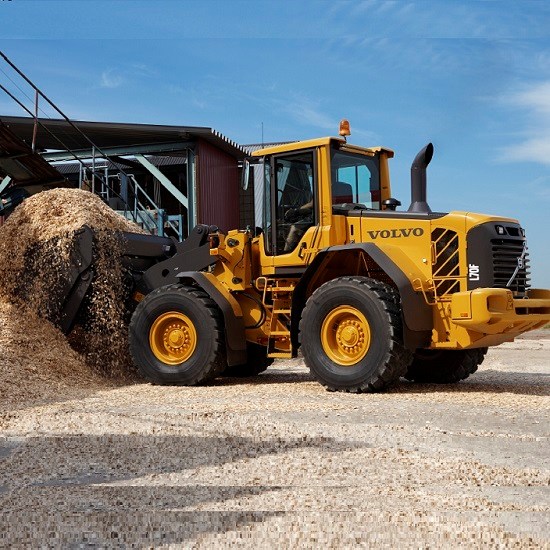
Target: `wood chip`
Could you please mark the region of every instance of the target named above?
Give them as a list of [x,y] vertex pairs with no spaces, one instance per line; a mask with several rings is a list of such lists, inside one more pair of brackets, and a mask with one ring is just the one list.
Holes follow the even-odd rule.
[[[99,380],[98,373],[113,378],[122,378],[134,376],[127,349],[127,329],[124,304],[124,293],[120,263],[120,231],[144,233],[140,228],[112,210],[96,195],[77,189],[56,189],[31,196],[19,206],[0,229],[0,373],[1,401],[25,394],[29,396],[44,394],[61,386],[69,384],[86,385]],[[67,338],[53,325],[60,317],[59,289],[64,287],[75,234],[84,224],[94,229],[94,279],[86,300],[86,315],[80,319],[80,323]]]

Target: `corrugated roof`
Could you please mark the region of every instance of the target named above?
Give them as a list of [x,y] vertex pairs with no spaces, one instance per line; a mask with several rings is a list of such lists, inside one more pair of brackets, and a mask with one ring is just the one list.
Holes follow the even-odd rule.
[[295,143],[295,141],[286,141],[282,142],[276,142],[257,144],[249,144],[240,146],[244,149],[248,155],[254,152],[265,148],[283,145],[290,143]]
[[[177,156],[166,156],[144,155],[151,163],[157,167],[180,165],[186,163],[185,157]],[[121,167],[127,172],[132,172],[131,164],[108,161],[101,159],[95,162],[95,170],[103,170],[107,165],[109,169],[120,169]],[[76,161],[70,162],[60,162],[53,165],[60,173],[65,175],[78,173],[80,169],[81,163]],[[88,167],[92,169],[92,161],[86,160],[82,162]]]
[[[102,148],[130,145],[139,145],[163,143],[182,142],[201,138],[234,157],[240,159],[246,155],[245,149],[216,130],[206,127],[121,123],[80,121],[72,121],[95,145]],[[79,150],[90,149],[90,142],[66,121],[61,119],[46,119],[38,118],[39,124],[36,145],[37,149],[47,150],[62,150],[66,149]],[[0,119],[9,127],[11,131],[28,144],[32,142],[34,119],[29,117],[4,116],[0,115]]]

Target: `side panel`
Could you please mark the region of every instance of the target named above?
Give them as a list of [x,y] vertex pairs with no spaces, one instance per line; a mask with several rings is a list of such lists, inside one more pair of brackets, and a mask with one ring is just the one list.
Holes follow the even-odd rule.
[[199,140],[197,151],[198,186],[197,184],[198,222],[203,224],[216,225],[224,232],[239,228],[239,198],[240,184],[238,176],[238,167],[237,160],[204,140]]

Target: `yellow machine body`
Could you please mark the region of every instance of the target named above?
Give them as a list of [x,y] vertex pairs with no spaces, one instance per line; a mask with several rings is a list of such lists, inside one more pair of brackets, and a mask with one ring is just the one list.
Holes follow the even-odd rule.
[[[227,299],[236,316],[243,319],[247,341],[267,346],[270,357],[291,357],[296,351],[294,332],[298,310],[312,293],[324,283],[341,276],[360,275],[379,279],[396,287],[401,292],[405,322],[414,334],[423,334],[422,347],[430,349],[467,349],[500,344],[550,321],[550,290],[526,289],[522,292],[504,287],[474,287],[479,266],[470,262],[469,257],[475,247],[482,259],[489,254],[480,243],[485,233],[499,227],[511,232],[521,231],[516,220],[466,212],[440,214],[391,212],[384,204],[391,196],[388,162],[394,152],[381,147],[361,148],[347,144],[343,138],[323,138],[263,149],[253,154],[274,171],[280,156],[307,151],[313,158],[313,223],[304,233],[292,251],[275,253],[268,250],[266,231],[256,236],[249,231],[231,231],[226,235],[219,234],[211,253],[220,259],[206,275],[211,282]],[[330,158],[335,151],[376,158],[379,169],[378,210],[339,211],[333,207],[333,169]],[[420,304],[423,314],[422,326],[417,328],[415,304]],[[469,237],[477,227],[480,238],[476,241]],[[410,297],[406,303],[403,291],[407,284]],[[272,198],[277,199],[277,191],[272,191]]]

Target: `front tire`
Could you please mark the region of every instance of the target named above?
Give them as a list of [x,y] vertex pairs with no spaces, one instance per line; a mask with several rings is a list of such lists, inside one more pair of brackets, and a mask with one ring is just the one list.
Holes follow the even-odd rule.
[[205,292],[198,288],[180,285],[168,285],[152,292],[138,305],[131,319],[129,330],[130,352],[135,365],[144,377],[157,384],[197,385],[211,380],[221,373],[226,364],[226,360],[222,316],[217,306]]
[[406,373],[405,378],[411,381],[422,383],[426,383],[447,384],[456,383],[467,378],[472,374],[476,372],[478,367],[483,361],[488,349],[486,347],[467,350],[416,350],[413,360]]
[[412,356],[403,344],[401,312],[398,295],[390,285],[368,278],[358,277],[341,277],[328,282],[317,289],[308,300],[300,324],[300,339],[305,362],[315,378],[329,390],[358,393],[379,391],[387,387],[405,373]]

